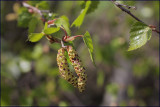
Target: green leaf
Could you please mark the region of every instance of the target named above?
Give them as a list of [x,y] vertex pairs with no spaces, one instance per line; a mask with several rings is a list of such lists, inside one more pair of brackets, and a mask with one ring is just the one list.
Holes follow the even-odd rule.
[[31,33],[28,38],[30,40],[28,41],[35,42],[36,42],[40,40],[44,35],[43,33]]
[[146,44],[147,41],[150,40],[150,39],[152,35],[152,29],[151,31],[150,27],[143,23],[139,22],[135,22],[132,26],[130,32],[130,36],[131,34],[130,39],[130,45],[128,51],[134,50],[138,48],[139,48],[145,44]]
[[64,15],[63,14],[60,18],[64,19],[67,26],[69,27],[70,25],[68,17]]
[[83,40],[86,45],[88,48],[90,55],[91,59],[95,66],[95,64],[93,54],[93,46],[91,37],[88,31],[87,30],[83,37]]
[[74,24],[75,26],[76,27],[80,27],[83,22],[85,16],[88,10],[91,3],[91,1],[87,1],[85,7],[81,12],[79,16],[75,19],[71,26],[71,28]]
[[58,28],[52,27],[49,28],[45,29],[44,32],[46,34],[51,34],[56,32],[60,30],[59,26]]
[[[95,11],[98,6],[99,2],[100,1],[91,1],[91,3],[88,10],[86,14],[88,14]],[[86,8],[85,7],[85,1],[82,1],[81,6],[82,9]]]
[[46,22],[45,21],[44,30],[48,28],[48,23]]
[[32,17],[31,22],[30,20],[29,24],[28,28],[29,26],[28,32],[29,34],[34,32],[38,22],[38,19],[36,17]]
[[26,27],[24,28],[28,27],[30,21],[32,17],[32,16],[28,11],[26,8],[20,8],[20,9],[18,13],[18,26],[21,27]]
[[69,21],[67,17],[66,16],[62,16],[62,17],[55,20],[55,22],[54,22],[57,27],[63,27],[66,31],[69,36],[71,35],[70,29],[69,26]]

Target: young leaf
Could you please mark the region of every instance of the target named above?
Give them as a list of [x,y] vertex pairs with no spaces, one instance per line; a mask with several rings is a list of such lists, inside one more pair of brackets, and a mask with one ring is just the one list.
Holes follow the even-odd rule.
[[[69,27],[69,21],[67,17],[63,16],[63,17],[56,19],[55,22],[54,22],[57,27],[63,27],[66,31],[69,36],[71,35]],[[65,17],[65,18],[64,19],[64,17]]]
[[58,28],[53,27],[49,27],[51,28],[44,29],[44,33],[47,34],[51,34],[56,32],[60,30],[59,26]]
[[64,16],[59,17],[65,20],[67,26],[69,27],[70,25],[69,20],[67,16],[63,15]]
[[80,27],[82,23],[87,12],[91,3],[91,1],[87,1],[85,7],[81,12],[79,16],[75,19],[71,26],[71,28],[74,24],[76,27]]
[[88,48],[90,55],[91,59],[95,66],[95,64],[93,54],[93,46],[91,37],[88,31],[87,30],[83,37],[83,40],[86,45]]
[[34,32],[38,22],[38,19],[36,17],[32,17],[31,22],[30,20],[28,27],[30,28],[28,30],[29,34]]
[[131,34],[130,39],[130,45],[128,51],[134,50],[138,48],[139,48],[145,44],[146,44],[147,41],[150,40],[152,33],[152,29],[151,31],[150,27],[143,23],[139,22],[135,22],[132,26],[130,32],[130,36]]
[[30,40],[28,41],[35,42],[36,42],[40,40],[44,35],[43,33],[31,33],[28,38]]
[[66,31],[69,37],[71,35],[70,28],[69,29],[70,25],[69,20],[67,16],[64,15],[59,18],[61,18],[64,20],[63,24],[64,22],[63,26]]

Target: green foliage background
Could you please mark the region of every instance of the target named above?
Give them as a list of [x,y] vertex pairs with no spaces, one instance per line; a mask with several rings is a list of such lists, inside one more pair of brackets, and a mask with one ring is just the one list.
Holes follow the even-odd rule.
[[[159,103],[159,39],[158,34],[152,32],[152,36],[146,45],[133,51],[127,51],[129,44],[130,29],[135,20],[121,11],[121,10],[116,7],[109,1],[98,1],[98,6],[93,3],[89,4],[90,6],[97,7],[95,10],[84,6],[84,3],[80,1],[48,1],[36,2],[30,1],[30,4],[39,8],[40,9],[50,9],[54,14],[49,18],[51,19],[56,16],[67,16],[71,26],[73,21],[78,28],[73,26],[68,34],[77,35],[85,34],[87,30],[90,34],[93,41],[94,51],[90,49],[90,53],[94,52],[94,58],[96,66],[94,66],[90,58],[90,54],[82,38],[77,39],[74,41],[75,47],[85,66],[88,79],[86,90],[84,93],[79,93],[77,89],[74,88],[59,76],[58,67],[56,61],[57,50],[61,47],[58,43],[51,44],[44,38],[39,41],[40,42],[33,43],[26,41],[28,38],[28,32],[33,32],[32,29],[36,28],[34,33],[40,33],[44,27],[41,20],[34,16],[31,16],[26,8],[17,9],[20,2],[2,1],[1,4],[1,36],[1,103],[2,106],[15,105],[22,105],[57,106],[96,105],[106,105],[137,106],[156,105],[160,104]],[[148,24],[159,26],[159,1],[123,1],[118,1],[125,4],[137,6],[137,10],[131,10],[131,12]],[[80,21],[74,21],[78,16],[82,9],[89,10],[82,13],[86,14],[83,23],[77,23]],[[58,31],[55,36],[63,36],[64,34]],[[33,27],[28,30],[27,26]],[[15,16],[19,13],[19,17]],[[83,15],[79,16],[83,18]]]

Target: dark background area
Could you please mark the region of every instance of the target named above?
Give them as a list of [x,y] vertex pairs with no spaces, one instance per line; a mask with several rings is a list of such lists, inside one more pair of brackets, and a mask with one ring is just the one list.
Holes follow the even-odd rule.
[[[84,64],[88,78],[86,89],[82,94],[80,92],[69,84],[59,76],[59,72],[56,60],[57,51],[60,47],[60,44],[55,43],[51,44],[44,38],[38,42],[34,43],[26,41],[28,37],[28,28],[24,28],[17,25],[17,16],[15,11],[17,11],[19,6],[22,6],[20,2],[6,1],[2,1],[1,4],[1,67],[1,106],[18,105],[60,106],[75,106],[79,105],[102,106],[117,106],[115,105],[124,106],[159,106],[159,38],[157,33],[153,32],[151,40],[144,46],[139,49],[127,52],[129,45],[129,32],[132,24],[135,20],[115,6],[109,1],[100,1],[98,7],[94,12],[87,14],[82,25],[79,29],[71,27],[72,35],[84,34],[87,29],[92,36],[94,48],[94,54],[96,67],[92,64],[87,47],[85,45],[82,38],[78,38],[74,42],[76,49]],[[130,11],[149,25],[154,25],[159,29],[159,1],[131,1],[133,2],[125,1],[120,3],[137,6],[137,10],[132,10]],[[77,1],[47,1],[49,8],[53,13],[57,13],[59,16],[66,15],[69,19],[71,24],[77,17],[81,11],[81,7]]]

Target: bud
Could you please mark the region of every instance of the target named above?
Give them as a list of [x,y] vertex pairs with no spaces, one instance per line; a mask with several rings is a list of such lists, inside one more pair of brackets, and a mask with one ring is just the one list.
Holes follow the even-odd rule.
[[68,62],[67,64],[67,59],[65,57],[65,50],[66,49],[62,48],[58,50],[57,59],[57,63],[59,67],[59,70],[61,77],[65,79],[66,80],[75,87],[77,87],[77,77],[74,76],[72,72],[70,72]]
[[83,66],[79,56],[78,55],[76,51],[77,50],[74,50],[72,46],[68,46],[67,49],[69,57],[70,60],[75,70],[75,71],[79,77],[78,80],[78,87],[80,92],[84,91],[85,89],[85,87],[87,79],[87,75],[85,73],[85,68]]
[[72,41],[76,38],[79,37],[83,37],[83,35],[77,35],[75,36],[64,36],[63,40],[66,42]]

